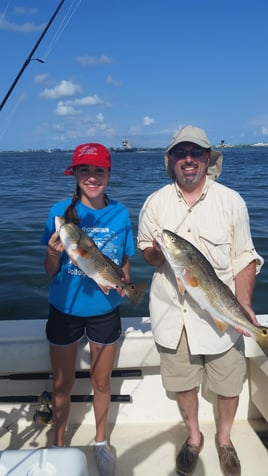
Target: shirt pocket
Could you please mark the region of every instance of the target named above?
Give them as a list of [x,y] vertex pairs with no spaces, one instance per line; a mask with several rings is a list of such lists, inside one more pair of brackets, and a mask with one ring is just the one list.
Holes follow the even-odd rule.
[[200,251],[204,254],[215,270],[225,270],[229,268],[231,263],[231,241],[229,236],[225,235],[218,235],[214,234],[216,235],[204,236],[200,235]]

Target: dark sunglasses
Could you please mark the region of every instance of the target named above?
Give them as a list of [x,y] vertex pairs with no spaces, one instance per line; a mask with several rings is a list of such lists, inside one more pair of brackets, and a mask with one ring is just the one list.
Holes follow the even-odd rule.
[[176,149],[172,151],[172,154],[178,159],[183,159],[188,156],[190,156],[193,158],[200,158],[206,151],[206,150],[201,148],[197,148],[197,149],[188,150],[182,149]]

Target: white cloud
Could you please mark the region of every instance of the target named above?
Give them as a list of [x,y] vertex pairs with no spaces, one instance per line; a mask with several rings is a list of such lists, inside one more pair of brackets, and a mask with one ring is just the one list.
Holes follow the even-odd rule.
[[112,128],[107,126],[107,124],[103,123],[99,124],[97,121],[95,124],[93,124],[86,129],[85,134],[86,136],[91,137],[95,137],[100,134],[104,137],[109,138],[114,136],[115,134],[115,130]]
[[128,131],[130,135],[138,135],[141,131],[141,127],[139,126],[131,126],[133,127],[129,127],[129,131]]
[[25,15],[29,14],[34,15],[38,13],[38,10],[33,8],[29,9],[27,9],[23,7],[14,7],[14,13],[20,15]]
[[102,64],[110,64],[114,61],[112,59],[107,56],[103,55],[99,57],[98,58],[89,56],[81,56],[76,58],[76,60],[80,65],[85,66],[92,66]]
[[67,96],[73,96],[73,95],[81,90],[80,86],[75,84],[71,81],[62,80],[60,83],[53,88],[47,88],[43,91],[42,91],[40,95],[42,98],[49,99],[56,99]]
[[24,23],[20,25],[13,22],[13,23],[6,20],[4,16],[0,16],[0,30],[13,31],[22,33],[26,33],[31,32],[44,30],[45,26],[45,24],[37,25],[34,24],[29,22],[28,23]]
[[150,116],[145,116],[143,119],[143,124],[144,126],[148,126],[154,123],[155,121],[154,119],[149,117]]
[[96,95],[92,95],[94,96],[88,96],[78,99],[77,99],[66,101],[66,103],[74,105],[93,105],[102,104],[105,102]]
[[111,74],[109,74],[106,79],[106,82],[109,84],[111,84],[115,86],[122,86],[123,83],[121,81],[115,80],[112,78]]
[[268,135],[268,115],[264,115],[261,117],[257,118],[252,121],[252,124],[254,128],[254,133],[253,133],[256,137],[261,135],[266,136]]
[[[33,23],[29,22],[21,24],[18,24],[14,22],[11,22],[6,18],[10,3],[9,1],[6,6],[4,11],[0,15],[0,30],[14,31],[21,33],[26,33],[36,31],[40,31],[45,28],[45,24],[37,25]],[[30,15],[34,15],[38,13],[38,11],[36,8],[32,8],[28,9],[23,7],[13,6],[13,14],[21,16],[23,15],[29,17]]]
[[268,127],[263,126],[261,129],[261,133],[264,135],[268,135]]
[[73,106],[65,104],[64,102],[59,102],[55,110],[54,111],[56,115],[61,116],[72,116],[81,114],[81,111],[76,110]]
[[[104,101],[99,98],[97,98],[99,97],[95,95],[93,96],[89,96],[79,99],[69,100],[63,101],[59,101],[57,106],[54,112],[55,112],[56,115],[65,116],[71,116],[78,115],[82,114],[82,110],[76,108],[76,106],[92,106],[96,105],[103,104]],[[103,122],[104,118],[104,116],[100,113],[97,117],[97,121],[99,122]]]
[[46,78],[47,80],[48,74],[39,74],[41,75],[36,75],[34,78],[34,83],[37,84],[41,84],[41,83],[45,82]]
[[56,131],[62,132],[63,130],[64,132],[65,127],[64,129],[64,124],[62,123],[54,123],[53,125],[52,123],[52,128]]

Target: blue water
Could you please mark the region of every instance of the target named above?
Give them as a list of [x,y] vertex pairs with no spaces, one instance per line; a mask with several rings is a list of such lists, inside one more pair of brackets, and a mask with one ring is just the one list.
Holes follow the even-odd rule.
[[[47,318],[47,301],[49,281],[43,269],[44,248],[38,243],[50,206],[56,201],[71,196],[74,190],[74,178],[63,176],[63,171],[71,162],[71,152],[13,152],[7,153],[1,152],[0,156],[1,208],[0,234],[1,238],[0,257],[1,268],[0,279],[0,319],[24,319]],[[265,258],[265,264],[257,278],[254,296],[254,307],[256,314],[268,313],[267,293],[268,273],[268,221],[267,217],[268,197],[268,148],[249,148],[225,148],[223,170],[220,181],[240,192],[248,205],[253,239],[258,252]],[[146,197],[152,192],[169,182],[164,168],[163,151],[148,152],[113,154],[112,175],[108,190],[110,196],[123,202],[129,209],[135,236],[137,231],[137,220],[139,211]],[[132,260],[132,281],[147,280],[149,285],[153,269],[144,263],[137,251]],[[148,316],[148,288],[144,301],[134,308],[125,297],[122,307],[122,315],[141,316]]]

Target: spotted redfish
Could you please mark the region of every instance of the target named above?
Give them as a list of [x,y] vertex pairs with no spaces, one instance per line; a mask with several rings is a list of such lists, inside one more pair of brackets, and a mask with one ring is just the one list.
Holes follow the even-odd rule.
[[268,358],[268,328],[254,325],[245,309],[240,304],[230,288],[222,282],[205,256],[192,244],[178,235],[170,231],[165,229],[158,241],[160,246],[176,277],[179,290],[182,295],[186,289],[193,299],[197,302],[200,307],[208,312],[218,327],[223,331],[230,325],[234,327],[238,327],[250,334],[256,341]]
[[57,216],[55,222],[56,229],[59,233],[60,239],[66,252],[74,264],[90,278],[94,280],[103,292],[108,295],[111,289],[124,289],[127,296],[133,304],[137,304],[141,302],[147,285],[144,283],[126,283],[122,280],[124,273],[118,265],[100,251],[93,240],[89,237],[77,226],[73,223],[66,223],[65,217]]

